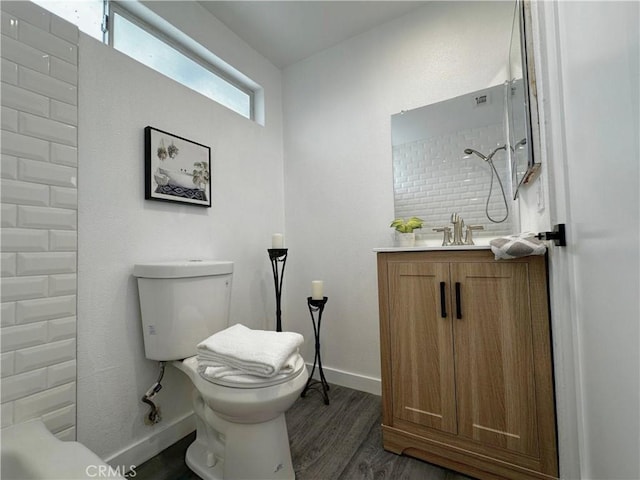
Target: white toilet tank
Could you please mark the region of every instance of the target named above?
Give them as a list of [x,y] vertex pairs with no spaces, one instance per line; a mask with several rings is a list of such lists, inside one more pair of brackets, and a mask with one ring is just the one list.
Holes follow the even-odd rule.
[[139,264],[134,266],[133,275],[138,278],[138,287],[146,358],[161,361],[168,361],[186,358],[196,354],[196,345],[204,339],[228,326],[233,261],[209,261],[191,260],[159,263]]

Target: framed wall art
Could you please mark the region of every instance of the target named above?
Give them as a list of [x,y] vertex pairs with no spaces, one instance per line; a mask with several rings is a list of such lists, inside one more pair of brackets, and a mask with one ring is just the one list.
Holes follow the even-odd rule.
[[145,199],[174,202],[207,207],[211,206],[211,148],[198,143],[152,127],[148,126],[144,128],[145,136]]

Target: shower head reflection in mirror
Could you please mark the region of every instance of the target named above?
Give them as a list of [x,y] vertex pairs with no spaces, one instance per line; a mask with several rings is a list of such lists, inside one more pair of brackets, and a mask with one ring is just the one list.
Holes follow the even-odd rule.
[[[509,217],[509,211],[508,204],[504,188],[502,182],[493,162],[493,158],[496,153],[503,150],[507,151],[507,146],[503,145],[496,148],[487,156],[472,148],[468,148],[464,150],[465,155],[469,156],[473,154],[490,164],[491,170],[491,179],[485,207],[485,214],[490,221],[494,223],[502,223]],[[489,203],[491,198],[493,187],[494,177],[497,178],[500,188],[502,194],[505,212],[503,218],[497,220],[492,217],[489,212]]]

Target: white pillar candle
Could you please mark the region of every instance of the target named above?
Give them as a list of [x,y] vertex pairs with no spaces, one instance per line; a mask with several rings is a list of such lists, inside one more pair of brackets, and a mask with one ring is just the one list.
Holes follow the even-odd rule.
[[272,236],[272,248],[275,249],[279,249],[283,248],[284,244],[284,238],[283,234],[278,233],[274,233]]
[[323,298],[323,281],[318,280],[314,280],[313,282],[312,280],[312,293],[311,298],[314,300],[322,300]]

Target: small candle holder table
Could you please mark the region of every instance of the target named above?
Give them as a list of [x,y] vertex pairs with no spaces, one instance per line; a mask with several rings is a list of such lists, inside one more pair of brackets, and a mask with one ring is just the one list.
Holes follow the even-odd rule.
[[[316,387],[321,387],[321,391],[325,405],[330,405],[329,397],[327,392],[331,389],[325,378],[322,368],[320,349],[320,331],[322,315],[323,311],[328,299],[326,296],[321,299],[313,299],[308,296],[307,301],[311,317],[314,330],[315,344],[315,352],[314,363],[306,385],[300,396],[305,397],[309,389]],[[318,367],[320,380],[313,379],[313,377],[317,364]],[[317,324],[313,314],[317,312],[318,314]]]
[[[268,252],[271,263],[275,287],[276,305],[276,332],[282,332],[281,315],[281,299],[283,276],[287,257],[288,249],[284,248],[270,248]],[[279,264],[282,264],[282,270],[279,269]]]

